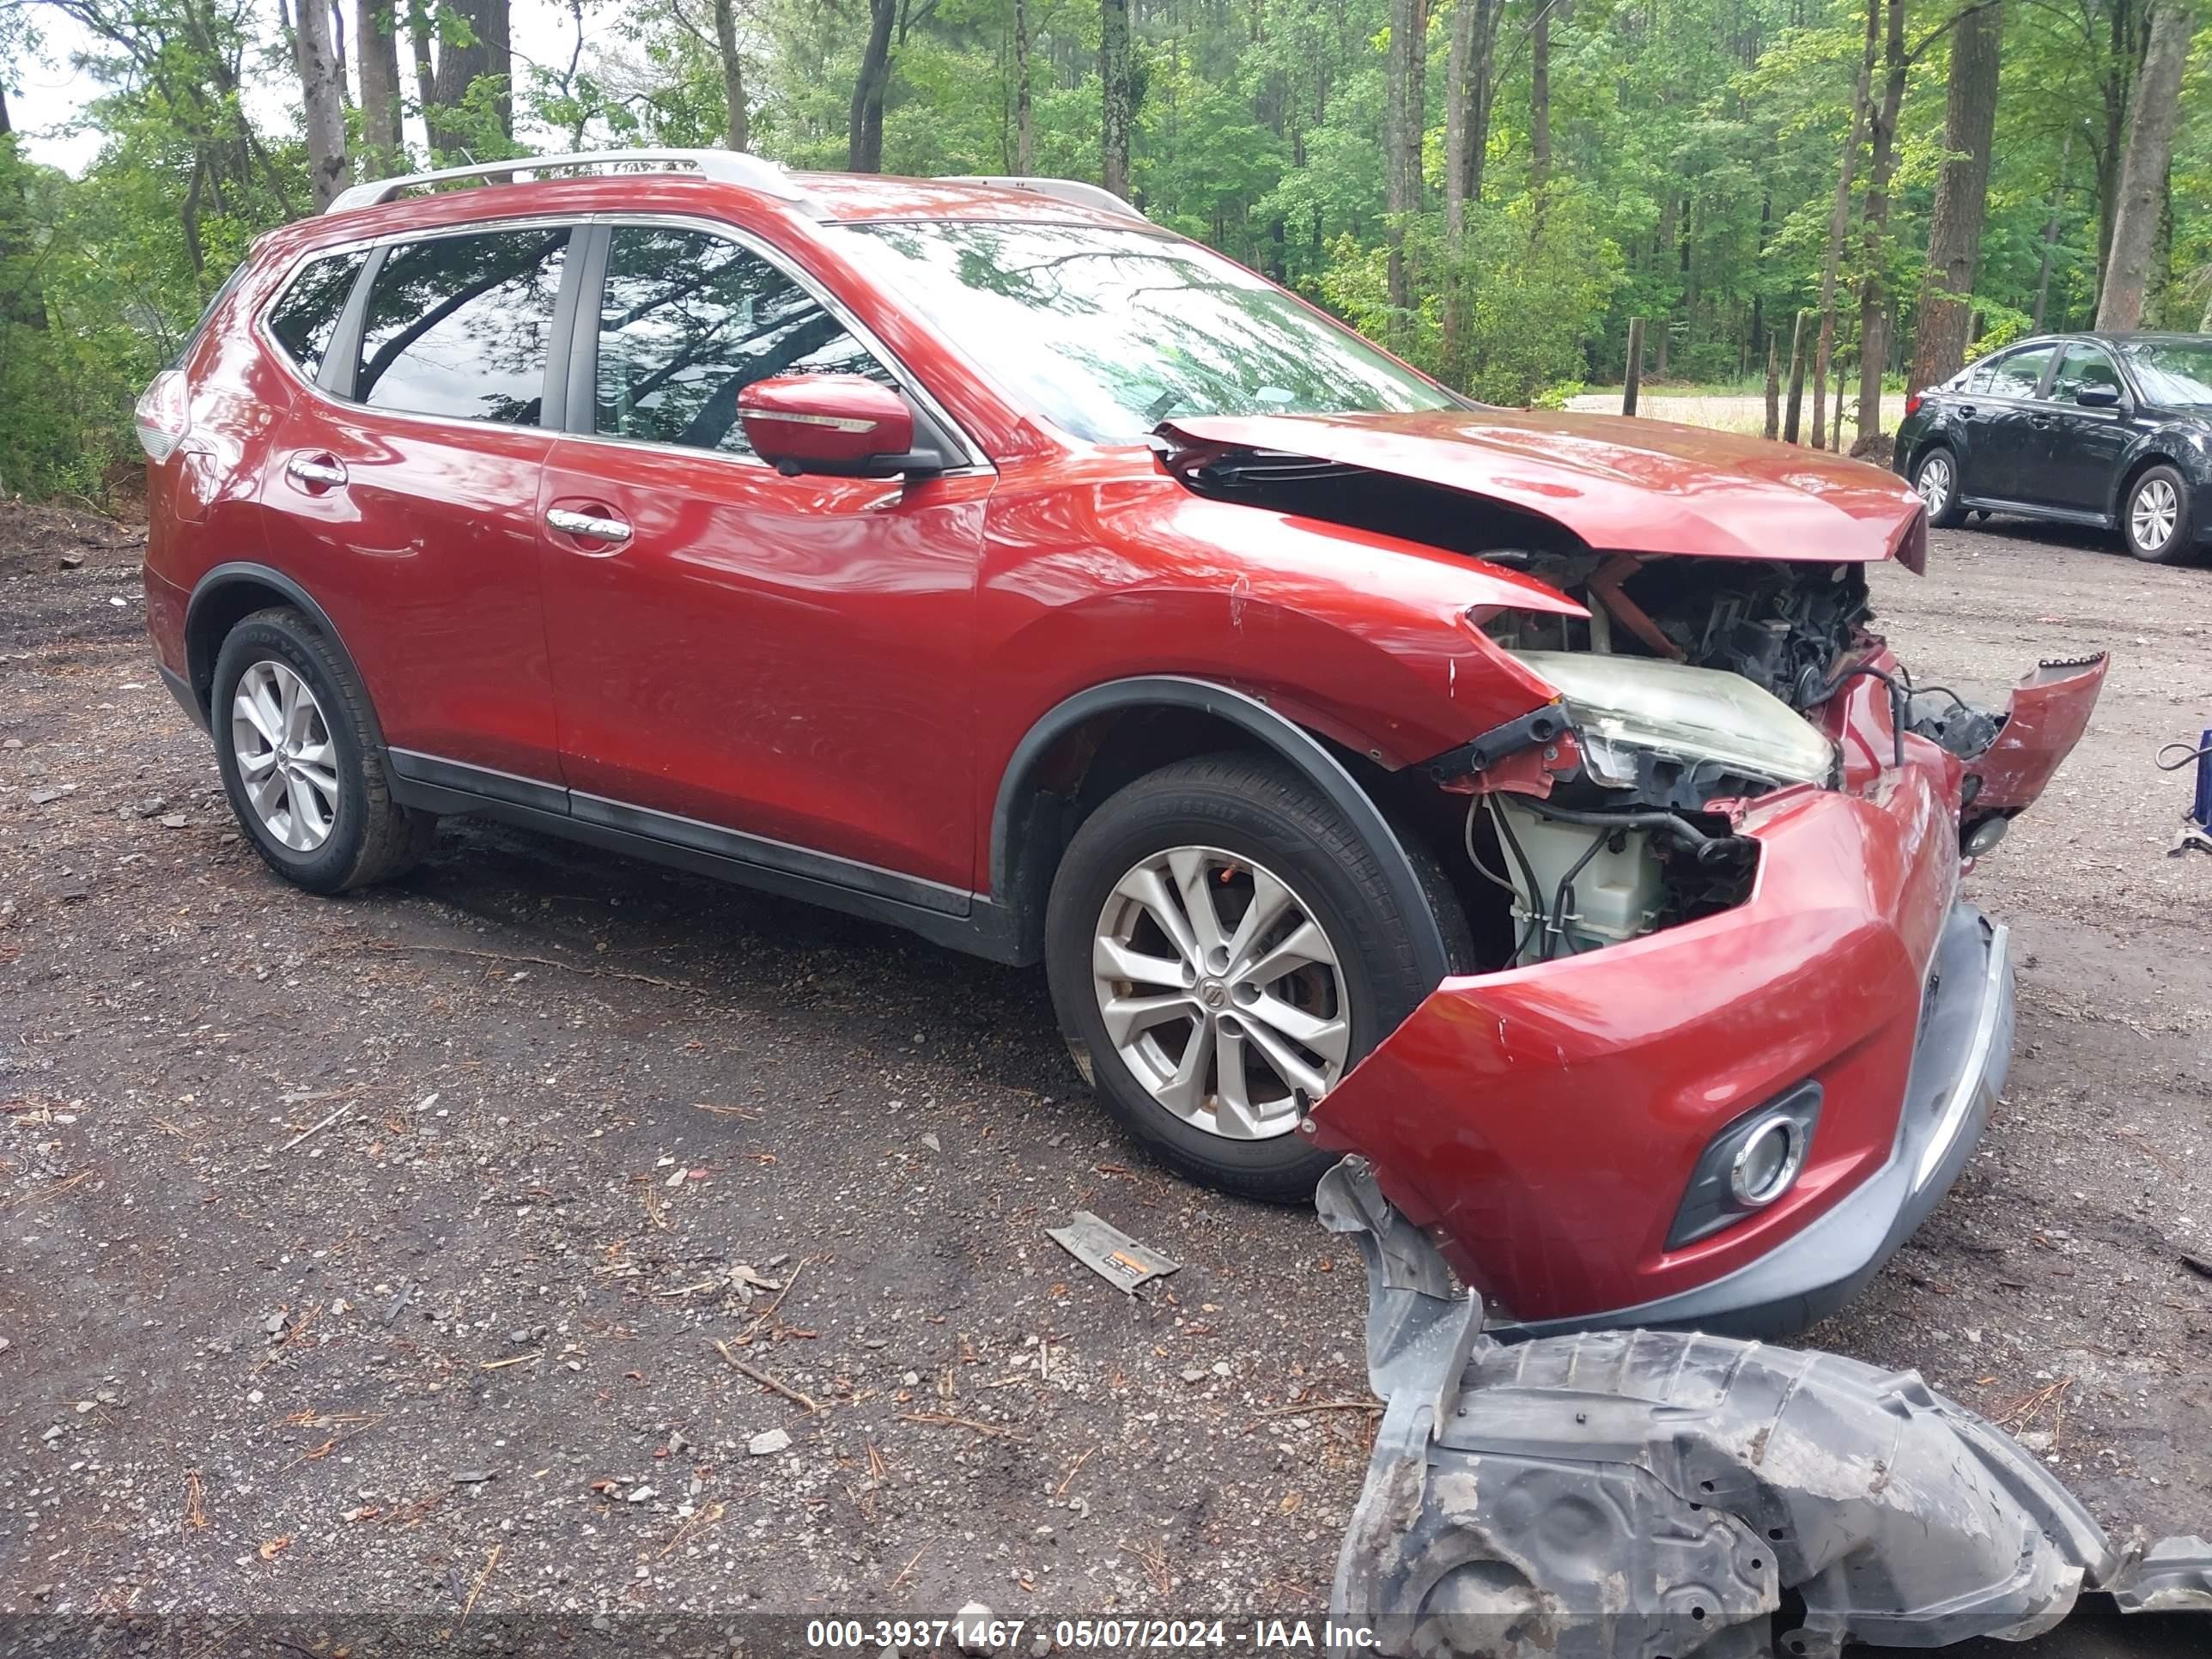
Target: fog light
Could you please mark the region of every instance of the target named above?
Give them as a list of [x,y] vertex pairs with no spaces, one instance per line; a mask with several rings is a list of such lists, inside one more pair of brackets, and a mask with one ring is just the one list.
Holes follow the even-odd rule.
[[1777,1114],[1754,1127],[1741,1143],[1729,1165],[1730,1195],[1744,1208],[1765,1207],[1783,1195],[1794,1182],[1803,1164],[1803,1141],[1798,1123],[1790,1116]]
[[2004,838],[2008,830],[2009,819],[2001,817],[1989,818],[1975,827],[1966,839],[1964,851],[1968,857],[1979,857],[1993,850]]

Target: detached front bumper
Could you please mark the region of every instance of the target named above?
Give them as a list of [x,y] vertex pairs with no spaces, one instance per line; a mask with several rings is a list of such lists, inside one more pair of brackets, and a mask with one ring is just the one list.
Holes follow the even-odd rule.
[[[1860,793],[1795,789],[1756,804],[1741,826],[1761,848],[1753,892],[1735,909],[1583,956],[1444,982],[1317,1107],[1312,1121],[1316,1145],[1366,1155],[1393,1204],[1437,1239],[1454,1267],[1505,1323],[1524,1334],[1626,1326],[1674,1326],[1764,1336],[1799,1330],[1844,1302],[1921,1222],[1971,1155],[2008,1068],[2014,1019],[2005,935],[1957,902],[1956,762],[1915,739],[1907,762]],[[1700,1158],[1719,1133],[1812,1082],[1822,1102],[1802,1175],[1783,1198],[1687,1243],[1670,1247],[1670,1233]]]

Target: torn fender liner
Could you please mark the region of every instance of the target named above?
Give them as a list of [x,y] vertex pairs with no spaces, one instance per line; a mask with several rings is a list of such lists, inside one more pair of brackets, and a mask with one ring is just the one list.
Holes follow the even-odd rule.
[[1692,1334],[1615,1331],[1504,1346],[1479,1335],[1480,1299],[1455,1293],[1427,1237],[1390,1209],[1364,1160],[1352,1157],[1324,1176],[1316,1201],[1325,1227],[1357,1238],[1370,1273],[1370,1381],[1388,1402],[1364,1489],[1340,1557],[1331,1611],[1337,1625],[1370,1631],[1382,1653],[1491,1659],[1746,1659],[1776,1652],[1798,1659],[1832,1659],[1849,1641],[1929,1648],[1975,1637],[2025,1639],[2059,1623],[2085,1587],[2110,1589],[2123,1609],[2212,1609],[2212,1546],[2181,1538],[2124,1557],[2047,1468],[1992,1424],[1929,1389],[1915,1372],[1887,1372],[1839,1357]]

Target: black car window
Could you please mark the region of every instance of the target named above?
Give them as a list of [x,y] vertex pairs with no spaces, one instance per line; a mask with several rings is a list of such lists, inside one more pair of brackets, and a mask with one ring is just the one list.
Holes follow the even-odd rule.
[[368,254],[365,249],[313,259],[298,272],[268,314],[268,330],[308,380],[315,380],[337,329],[340,315]]
[[613,230],[599,320],[595,386],[596,428],[601,434],[745,455],[752,453],[737,415],[738,393],[755,380],[789,374],[855,373],[891,386],[895,379],[813,295],[764,258],[731,240],[703,232],[663,227],[623,226]]
[[2121,384],[2114,365],[2103,349],[2076,342],[2069,345],[2048,395],[2052,401],[2077,403],[2080,392],[2086,387],[2119,391]]
[[1961,390],[1972,393],[1984,393],[1988,392],[1996,366],[1994,361],[1986,359],[1975,366],[1965,378]]
[[534,228],[432,240],[393,249],[371,283],[354,395],[374,407],[529,426],[541,422],[542,392],[554,307],[570,234],[566,228]]
[[2053,356],[2054,347],[2048,345],[2024,349],[2003,357],[1995,365],[1988,391],[1991,395],[2021,398],[2033,398],[2045,370]]

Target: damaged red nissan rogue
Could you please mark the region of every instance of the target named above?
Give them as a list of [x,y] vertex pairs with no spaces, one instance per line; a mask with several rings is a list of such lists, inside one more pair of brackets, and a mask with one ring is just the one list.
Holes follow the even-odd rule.
[[1503,410],[1468,402],[1290,295],[1082,184],[793,174],[741,154],[668,152],[519,161],[356,186],[324,216],[263,238],[137,412],[150,473],[149,625],[166,682],[205,728],[242,830],[278,876],[323,893],[391,878],[422,852],[441,815],[477,813],[875,917],[1004,963],[1042,964],[1074,1059],[1127,1129],[1184,1171],[1239,1194],[1292,1199],[1351,1150],[1515,1329],[1662,1324],[1759,1334],[1802,1327],[1862,1284],[1937,1200],[1973,1149],[2009,1057],[2013,1000],[2004,933],[1960,902],[1960,870],[2033,800],[2085,728],[2106,663],[2045,663],[1994,713],[1914,680],[1869,626],[1867,567],[1925,561],[1922,504],[1882,471],[1789,447],[1645,422]]

